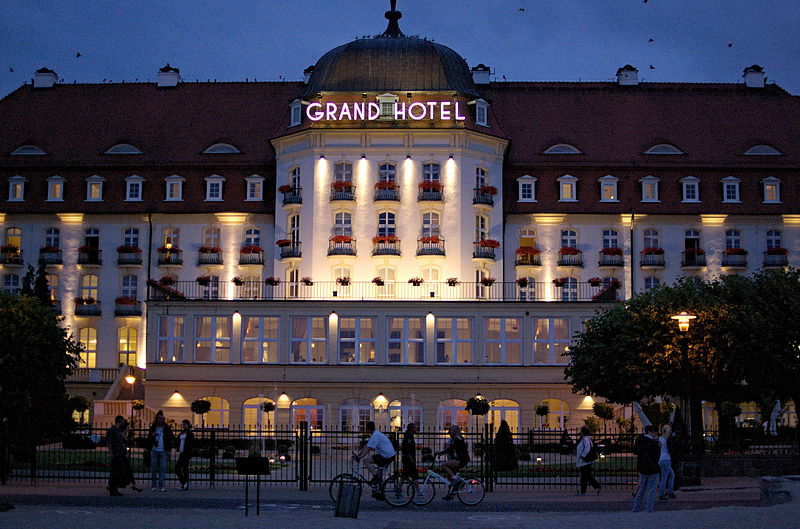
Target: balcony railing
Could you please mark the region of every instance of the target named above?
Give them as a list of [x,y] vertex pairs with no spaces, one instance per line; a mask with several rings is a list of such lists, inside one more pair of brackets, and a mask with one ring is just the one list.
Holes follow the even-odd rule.
[[738,268],[747,268],[747,255],[731,254],[725,254],[723,251],[722,258],[722,267]]
[[482,205],[494,206],[494,195],[481,190],[481,188],[474,188],[473,202],[471,203]]
[[223,256],[222,252],[198,252],[198,266],[207,265],[223,265]]
[[264,255],[263,250],[259,252],[240,252],[239,257],[239,265],[264,265]]
[[622,267],[624,263],[624,255],[616,255],[604,254],[603,252],[599,252],[598,266],[603,267]]
[[557,266],[570,267],[583,267],[583,262],[582,251],[578,250],[576,254],[559,253],[558,256]]
[[142,265],[142,252],[118,252],[118,265]]
[[115,303],[115,316],[127,317],[130,316],[141,316],[142,314],[141,302],[137,301],[133,304],[127,303],[125,304]]
[[22,251],[18,249],[14,250],[0,252],[0,264],[11,265],[21,265],[23,261],[22,258]]
[[75,309],[75,316],[101,316],[101,304],[99,301],[95,301],[95,302],[87,304],[76,304]]
[[401,249],[400,242],[398,239],[397,241],[377,242],[373,242],[372,253],[373,256],[390,255],[401,256]]
[[706,267],[706,257],[705,253],[700,253],[689,251],[682,251],[682,258],[681,267]]
[[418,195],[418,202],[427,201],[443,201],[443,194],[441,190],[426,190],[420,189]]
[[356,186],[342,187],[338,186],[334,183],[335,184],[331,184],[331,188],[330,201],[355,201],[355,194]]
[[417,256],[433,255],[446,256],[445,247],[445,241],[443,237],[439,237],[435,239],[431,240],[427,237],[423,237],[418,240],[416,252]]
[[642,252],[640,255],[640,267],[665,267],[665,256],[663,253],[659,254],[646,253]]
[[159,252],[157,264],[163,266],[177,266],[183,264],[182,254],[182,250],[177,249],[173,249],[166,252]]
[[66,378],[67,382],[109,383],[113,383],[116,379],[119,373],[119,368],[73,368],[70,373]]
[[328,256],[339,255],[356,256],[356,241],[354,237],[348,241],[339,241],[329,240],[329,247],[327,253]]
[[62,255],[62,251],[60,250],[53,252],[44,252],[40,251],[39,256],[38,263],[46,265],[58,265],[63,263]]
[[91,249],[93,250],[79,251],[78,256],[78,264],[83,265],[102,265],[102,250],[96,249]]
[[763,265],[765,268],[776,267],[784,267],[788,266],[788,254],[771,254],[764,251],[764,260]]
[[302,188],[298,187],[297,188],[293,188],[283,194],[283,198],[282,203],[283,206],[292,205],[297,205],[302,204],[302,193],[301,195]]
[[403,281],[387,281],[380,285],[369,281],[352,281],[346,286],[333,281],[315,281],[310,284],[299,282],[280,282],[271,286],[259,281],[235,285],[229,282],[215,283],[213,287],[199,285],[194,281],[178,281],[167,289],[150,285],[149,290],[150,300],[175,302],[205,300],[211,301],[228,300],[324,300],[329,301],[346,300],[419,301],[463,301],[518,302],[536,301],[543,302],[609,302],[619,298],[620,290],[607,288],[585,282],[577,282],[563,287],[557,286],[550,282],[529,282],[522,286],[516,282],[485,284],[478,282],[459,282],[452,285],[445,282],[423,282],[417,285]]
[[481,259],[496,260],[495,248],[487,246],[482,246],[475,241],[473,251],[473,259]]
[[288,245],[280,247],[280,259],[296,258],[300,258],[302,256],[300,242],[293,242]]
[[400,201],[399,192],[398,188],[390,189],[380,189],[376,188],[374,195],[374,201]]
[[541,266],[541,257],[540,253],[530,254],[532,253],[517,253],[515,260],[515,266],[534,266],[538,267]]

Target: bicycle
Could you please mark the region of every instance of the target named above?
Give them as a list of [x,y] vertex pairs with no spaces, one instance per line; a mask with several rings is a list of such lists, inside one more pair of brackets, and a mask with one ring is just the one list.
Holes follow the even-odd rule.
[[469,506],[474,506],[479,504],[485,498],[485,490],[481,481],[476,478],[463,478],[458,474],[455,475],[456,480],[453,484],[445,477],[437,473],[432,470],[434,462],[431,462],[430,466],[424,478],[417,480],[416,485],[416,493],[411,501],[416,505],[421,506],[429,504],[434,498],[436,494],[436,486],[437,482],[441,482],[447,486],[447,494],[444,499],[451,499],[454,495],[463,504]]
[[[395,471],[378,484],[374,484],[371,477],[367,477],[361,472],[365,465],[353,459],[350,473],[341,473],[332,478],[329,485],[329,494],[332,500],[336,503],[342,484],[358,484],[360,488],[365,484],[369,485],[376,500],[380,497],[389,504],[396,507],[402,507],[410,504],[416,493],[416,484],[409,478],[401,476],[399,472]],[[381,475],[388,469],[388,465],[383,467],[379,467]]]

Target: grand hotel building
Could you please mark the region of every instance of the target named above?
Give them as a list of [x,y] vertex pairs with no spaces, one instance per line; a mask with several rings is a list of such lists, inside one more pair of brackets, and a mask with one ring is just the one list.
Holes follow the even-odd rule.
[[[688,275],[704,278],[795,265],[800,255],[800,100],[766,79],[760,66],[746,68],[743,81],[726,84],[647,83],[627,64],[608,82],[495,82],[484,64],[470,67],[454,50],[426,39],[404,36],[393,9],[385,33],[335,47],[305,72],[305,82],[188,82],[169,64],[159,71],[157,83],[62,84],[56,73],[43,67],[33,80],[0,100],[0,231],[2,288],[16,291],[28,264],[45,263],[55,304],[75,338],[85,344],[81,367],[70,382],[70,390],[93,396],[97,420],[129,406],[131,395],[143,396],[149,409],[163,409],[172,418],[192,417],[188,403],[203,396],[212,400],[211,424],[290,425],[307,419],[313,427],[349,427],[370,418],[396,429],[411,419],[433,428],[467,422],[464,401],[478,392],[494,402],[489,420],[506,419],[513,428],[576,426],[591,410],[591,399],[573,395],[563,379],[564,355],[572,335],[600,306]],[[138,383],[126,386],[120,365],[132,365]],[[275,412],[259,413],[263,400],[276,403]],[[543,402],[550,412],[542,418],[533,411]]]

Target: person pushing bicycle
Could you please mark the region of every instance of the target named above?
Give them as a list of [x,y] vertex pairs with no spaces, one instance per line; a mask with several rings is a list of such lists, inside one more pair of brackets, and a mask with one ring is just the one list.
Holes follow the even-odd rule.
[[454,489],[458,486],[458,481],[455,476],[459,470],[467,465],[470,461],[469,450],[466,442],[461,433],[459,426],[453,424],[449,429],[450,438],[444,450],[436,453],[437,456],[446,454],[450,457],[442,465],[442,470]]

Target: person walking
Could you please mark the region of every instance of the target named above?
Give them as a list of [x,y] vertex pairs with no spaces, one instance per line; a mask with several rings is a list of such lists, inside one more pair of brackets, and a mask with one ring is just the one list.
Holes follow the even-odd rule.
[[591,485],[599,495],[602,485],[592,476],[593,463],[596,458],[596,448],[593,453],[592,449],[594,445],[589,428],[584,425],[580,430],[581,437],[576,448],[576,465],[580,473],[579,491],[577,495],[585,495],[587,490],[587,486]]
[[675,498],[674,489],[674,484],[675,474],[672,467],[671,457],[673,440],[671,436],[671,429],[669,425],[664,425],[659,439],[660,447],[660,453],[659,464],[661,472],[658,494],[660,500],[665,500]]
[[416,464],[416,448],[415,435],[418,430],[416,423],[410,422],[407,426],[402,440],[401,447],[402,476],[414,480],[420,479]]
[[169,425],[165,421],[163,411],[159,410],[148,432],[147,447],[151,455],[151,491],[166,492],[164,484],[166,469],[167,454],[172,450],[173,436],[172,431]]
[[644,434],[638,437],[634,444],[633,451],[637,458],[637,469],[639,473],[639,479],[633,505],[632,512],[641,512],[643,502],[647,512],[652,512],[654,507],[656,491],[658,485],[659,471],[660,445],[654,434],[656,428],[651,424],[644,426]]
[[182,422],[182,430],[178,437],[178,459],[175,466],[175,473],[178,478],[181,485],[179,490],[186,491],[189,487],[189,464],[191,459],[194,442],[194,435],[191,428],[191,422],[185,418]]
[[141,492],[140,488],[136,487],[135,480],[127,450],[127,442],[128,422],[121,416],[116,416],[114,425],[107,431],[106,438],[107,447],[112,456],[111,467],[107,489],[111,496],[123,496],[119,489],[130,485],[132,490],[137,492]]

